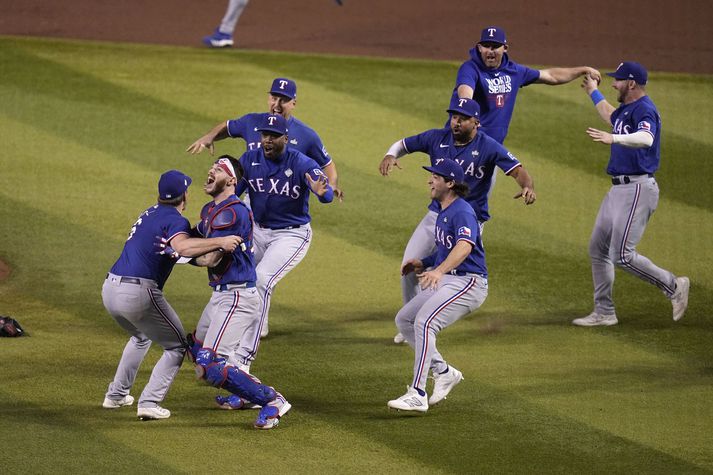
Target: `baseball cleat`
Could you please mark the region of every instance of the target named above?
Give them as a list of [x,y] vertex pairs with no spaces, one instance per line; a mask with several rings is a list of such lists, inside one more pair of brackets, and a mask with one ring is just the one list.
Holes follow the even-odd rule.
[[266,322],[262,329],[260,335],[261,338],[264,338],[268,336],[269,332],[269,328],[268,327]]
[[117,400],[113,399],[105,398],[103,402],[102,407],[108,409],[114,409],[119,408],[124,406],[128,406],[132,405],[134,401],[134,397],[127,395],[122,398]]
[[679,277],[675,279],[676,285],[676,289],[671,299],[673,310],[673,320],[678,321],[683,317],[688,305],[688,301],[690,286],[690,281],[688,277]]
[[171,414],[169,410],[161,407],[157,405],[158,406],[152,407],[139,407],[137,411],[137,417],[141,420],[145,421],[148,420],[152,420],[165,419],[169,418]]
[[204,44],[210,47],[215,48],[231,47],[234,44],[232,35],[220,32],[220,31],[217,27],[213,34],[205,37],[202,40]]
[[394,336],[393,341],[396,344],[400,344],[405,342],[405,338],[402,333],[399,332]]
[[262,408],[257,418],[254,423],[254,427],[257,429],[265,430],[274,428],[279,424],[280,418],[286,414],[292,407],[290,403],[279,393],[277,393],[277,397]]
[[434,385],[433,392],[428,401],[430,405],[434,405],[444,400],[454,387],[462,381],[464,380],[461,372],[455,368],[449,365],[447,371],[443,373],[433,375],[434,379]]
[[585,317],[574,319],[572,322],[573,325],[590,327],[593,326],[611,326],[619,324],[616,315],[603,315],[593,312]]
[[387,404],[388,407],[393,409],[407,411],[426,412],[429,406],[427,397],[419,394],[417,390],[409,386],[408,385],[407,391],[404,395],[394,400],[390,400]]
[[239,395],[231,394],[227,396],[218,395],[214,398],[217,404],[221,409],[230,410],[240,410],[259,409],[262,407],[257,404],[252,403],[247,400],[242,398]]

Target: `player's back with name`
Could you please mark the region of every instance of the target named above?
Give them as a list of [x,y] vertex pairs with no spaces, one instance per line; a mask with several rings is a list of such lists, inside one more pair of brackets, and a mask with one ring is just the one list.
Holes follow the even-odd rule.
[[308,172],[315,181],[324,175],[319,166],[315,161],[297,150],[286,148],[282,154],[274,160],[265,158],[262,148],[244,153],[239,159],[244,171],[243,178],[236,188],[237,196],[247,189],[250,199],[250,204],[256,222],[261,226],[275,229],[306,224],[310,222],[309,201],[310,188],[305,176]]
[[190,224],[186,218],[182,216],[174,206],[157,204],[148,208],[141,214],[133,225],[120,256],[109,272],[119,276],[143,278],[153,280],[158,284],[158,288],[162,288],[173,268],[175,261],[167,256],[157,254],[155,244],[157,235],[169,241],[178,234],[188,234],[190,230]]

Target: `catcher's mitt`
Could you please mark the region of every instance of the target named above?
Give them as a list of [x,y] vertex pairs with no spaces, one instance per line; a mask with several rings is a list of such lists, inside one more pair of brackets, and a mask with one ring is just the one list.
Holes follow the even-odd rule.
[[18,321],[10,317],[6,316],[0,316],[0,337],[19,337],[24,335],[25,333],[23,329],[20,325]]

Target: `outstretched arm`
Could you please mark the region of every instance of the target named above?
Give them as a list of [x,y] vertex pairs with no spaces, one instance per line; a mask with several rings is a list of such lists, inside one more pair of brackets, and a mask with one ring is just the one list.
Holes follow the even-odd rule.
[[379,166],[379,170],[382,176],[388,176],[391,171],[394,167],[401,169],[398,159],[408,153],[405,147],[403,138],[391,145],[391,146],[382,160]]
[[586,66],[580,66],[582,67],[564,68],[553,68],[540,70],[540,76],[536,83],[551,85],[558,85],[568,83],[581,76],[590,76],[598,82],[601,82],[601,75],[599,71],[593,68]]
[[192,154],[198,154],[207,148],[212,156],[214,153],[214,142],[229,137],[227,129],[227,122],[223,122],[218,124],[206,134],[197,140],[186,149],[186,151]]
[[523,166],[519,166],[511,171],[510,175],[518,184],[521,188],[520,192],[513,197],[516,199],[522,197],[526,205],[529,205],[535,202],[536,196],[534,189],[534,181],[527,171]]
[[209,238],[190,238],[185,234],[179,234],[170,240],[169,244],[179,255],[187,257],[195,257],[200,256],[215,250],[222,249],[227,252],[231,252],[242,243],[242,238],[236,235],[232,235],[223,237]]
[[611,116],[615,109],[612,105],[608,103],[597,87],[598,85],[598,81],[590,76],[589,75],[585,75],[581,86],[590,97],[595,105],[597,111],[602,119],[607,123],[611,125]]
[[333,160],[325,166],[322,170],[327,177],[330,185],[332,187],[335,197],[338,197],[339,202],[343,202],[343,198],[344,194],[342,190],[338,187],[338,175],[336,166]]

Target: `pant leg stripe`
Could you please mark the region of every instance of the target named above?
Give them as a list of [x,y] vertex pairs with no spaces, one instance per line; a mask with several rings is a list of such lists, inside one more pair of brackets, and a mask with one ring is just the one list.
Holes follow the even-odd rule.
[[263,301],[258,329],[253,342],[253,350],[249,351],[249,356],[254,358],[259,348],[260,342],[260,336],[266,316],[268,306],[267,304],[271,297],[271,293],[274,283],[280,275],[301,254],[303,250],[310,241],[312,231],[308,229],[302,243],[292,256],[287,261],[268,281],[263,298]]
[[239,292],[235,291],[233,294],[234,299],[230,309],[228,313],[224,319],[222,323],[216,338],[214,345],[211,347],[213,351],[217,353],[217,350],[221,341],[234,314],[238,307],[239,301]]
[[416,386],[420,380],[422,375],[425,370],[429,333],[428,331],[433,321],[444,309],[467,293],[476,283],[476,278],[471,278],[463,289],[458,292],[436,308],[428,318],[424,326],[423,335],[423,346],[417,371],[415,375],[412,387],[416,388]]
[[164,311],[159,304],[153,292],[153,289],[149,288],[148,287],[147,291],[152,304],[159,313],[163,319],[175,333],[179,341],[183,343],[184,339],[181,332],[178,328]]
[[641,276],[645,279],[670,293],[673,292],[668,285],[641,269],[637,268],[629,262],[625,260],[626,245],[634,218],[636,209],[640,198],[641,190],[641,184],[636,184],[636,192],[633,204],[629,214],[625,230],[620,247],[619,253],[620,255],[620,261],[624,267]]

